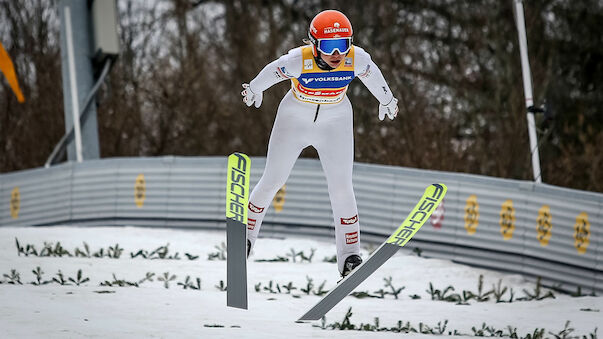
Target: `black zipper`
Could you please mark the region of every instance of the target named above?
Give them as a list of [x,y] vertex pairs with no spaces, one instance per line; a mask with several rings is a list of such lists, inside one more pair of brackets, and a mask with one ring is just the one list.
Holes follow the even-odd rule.
[[317,106],[315,114],[314,121],[312,122],[316,122],[318,116],[320,105],[321,104],[317,104]]

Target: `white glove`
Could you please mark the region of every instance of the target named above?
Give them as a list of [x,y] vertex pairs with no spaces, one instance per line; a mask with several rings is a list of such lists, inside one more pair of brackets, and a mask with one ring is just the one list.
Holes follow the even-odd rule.
[[389,103],[385,105],[381,104],[379,106],[379,120],[383,121],[386,114],[392,121],[397,115],[399,110],[397,105],[398,101],[396,98],[392,98],[392,99]]
[[240,93],[243,97],[243,102],[248,106],[252,106],[250,105],[254,104],[256,108],[259,108],[262,102],[263,96],[262,92],[258,93],[254,93],[251,89],[249,84],[245,83],[241,86],[245,89]]

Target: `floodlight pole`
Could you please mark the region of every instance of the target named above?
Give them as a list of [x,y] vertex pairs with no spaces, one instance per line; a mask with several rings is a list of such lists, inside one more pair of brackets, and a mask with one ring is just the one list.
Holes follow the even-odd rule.
[[[88,1],[74,0],[60,0],[59,5],[59,10],[61,21],[61,58],[64,102],[65,130],[74,130],[74,139],[67,142],[67,150],[68,160],[80,162],[89,159],[96,159],[100,157],[96,110],[93,97],[93,103],[84,108],[84,101],[94,83],[93,65],[91,57],[92,53],[92,35],[90,27],[90,16],[88,6]],[[89,111],[87,120],[84,124],[80,124],[80,117],[82,110]]]
[[[524,90],[526,109],[534,105],[533,96],[531,71],[528,56],[524,11],[523,4],[523,0],[514,0],[514,10],[516,17],[516,22],[518,33],[522,70]],[[534,113],[527,111],[528,132],[529,136],[531,156],[534,181],[538,183],[542,182],[537,137],[535,123]]]
[[103,82],[119,53],[119,41],[117,32],[118,18],[117,0],[60,0],[59,9],[61,21],[61,58],[65,115],[65,126],[66,132],[56,145],[45,163],[46,168],[60,161],[67,149],[67,160],[81,162],[87,159],[96,159],[100,157],[95,99],[97,91]]
[[71,12],[69,6],[65,6],[64,11],[65,33],[67,49],[67,59],[69,78],[69,82],[72,112],[72,120],[75,137],[75,150],[77,162],[82,162],[83,158],[82,153],[82,147],[81,128],[79,116],[79,103],[77,87],[73,41],[73,33],[71,21]]

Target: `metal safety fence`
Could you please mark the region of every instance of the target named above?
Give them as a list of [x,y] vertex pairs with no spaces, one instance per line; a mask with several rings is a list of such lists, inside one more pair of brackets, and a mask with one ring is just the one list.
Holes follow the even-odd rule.
[[[586,291],[603,292],[603,194],[568,189],[525,181],[501,179],[474,175],[355,163],[354,168],[354,187],[358,205],[362,241],[380,243],[397,227],[421,196],[426,186],[439,181],[448,185],[448,195],[430,220],[406,247],[420,248],[424,256],[443,258],[466,264],[542,278],[543,284],[572,292],[578,287]],[[39,168],[0,175],[0,225],[120,225],[224,229],[226,157],[169,157],[152,158],[115,158],[63,164],[49,168]],[[264,220],[262,234],[296,234],[308,236],[335,236],[326,180],[319,161],[315,159],[299,159],[286,183],[277,194]],[[265,158],[252,158],[251,187],[258,181],[265,163]]]

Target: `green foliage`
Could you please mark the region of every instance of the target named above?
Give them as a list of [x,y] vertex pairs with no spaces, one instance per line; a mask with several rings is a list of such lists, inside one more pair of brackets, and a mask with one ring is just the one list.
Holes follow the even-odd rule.
[[37,269],[32,270],[32,273],[35,275],[36,281],[30,283],[33,285],[38,285],[36,286],[43,285],[53,282],[51,281],[53,280],[43,280],[42,277],[44,273],[38,265],[36,268]]
[[167,290],[169,287],[169,283],[170,281],[174,281],[177,277],[177,276],[173,274],[171,276],[169,272],[164,272],[164,274],[163,275],[158,277],[157,279],[158,281],[162,281],[164,284],[164,286]]
[[330,257],[325,257],[323,258],[323,262],[334,263],[338,262],[337,261],[337,257],[338,256],[334,255]]
[[170,254],[169,243],[165,245],[160,246],[153,250],[149,251],[141,249],[135,253],[130,251],[131,258],[141,257],[145,259],[149,259],[156,260],[154,259],[176,260],[180,260],[179,251],[174,254]]
[[184,290],[185,289],[201,290],[201,278],[197,277],[194,281],[191,279],[189,275],[187,275],[184,282],[178,282],[177,285],[182,286]]
[[520,301],[543,300],[543,299],[552,298],[554,299],[555,297],[552,291],[549,291],[545,293],[543,291],[541,283],[541,279],[542,278],[538,277],[534,291],[529,291],[525,289],[523,289],[523,291],[525,295],[525,297],[519,298],[516,300]]
[[273,289],[273,282],[274,281],[270,280],[268,285],[266,286],[264,286],[263,290],[273,294],[280,293],[280,288],[277,283],[276,285],[275,285],[278,290],[278,293],[277,291]]
[[[325,330],[341,330],[378,332],[411,333],[437,335],[462,336],[487,337],[501,337],[528,339],[544,339],[545,328],[536,328],[531,332],[527,333],[523,336],[517,333],[517,327],[508,326],[504,329],[499,329],[484,322],[479,326],[471,326],[472,333],[468,334],[456,330],[447,330],[448,326],[448,320],[439,321],[436,326],[430,326],[420,321],[418,326],[413,326],[409,321],[398,320],[396,326],[388,327],[381,326],[379,318],[374,318],[373,324],[367,323],[354,324],[351,320],[353,314],[351,306],[347,311],[342,321],[336,321],[332,323],[327,323],[326,317],[322,316],[320,325],[312,325]],[[550,335],[556,339],[563,339],[578,338],[580,337],[570,335],[574,332],[574,328],[570,327],[570,322],[567,321],[564,328],[557,333],[549,332]],[[585,334],[581,339],[597,339],[597,328],[587,336]]]
[[[454,302],[458,304],[465,304],[472,300],[479,302],[488,302],[493,295],[497,303],[506,302],[510,303],[516,301],[521,301],[542,300],[548,298],[556,298],[552,290],[545,293],[541,283],[541,278],[538,278],[533,291],[523,290],[525,296],[520,298],[515,298],[513,289],[502,285],[502,281],[500,278],[496,285],[492,285],[492,289],[485,291],[483,281],[483,275],[479,275],[477,292],[473,292],[468,290],[463,290],[462,293],[454,293],[455,289],[453,286],[448,286],[442,290],[435,288],[430,281],[429,288],[426,292],[430,295],[432,300],[437,300],[441,301]],[[503,300],[503,297],[508,293],[509,295],[509,300]]]
[[283,256],[279,255],[272,259],[257,259],[253,261],[258,262],[288,262],[290,261],[294,263],[301,263],[306,262],[311,263],[314,256],[316,250],[313,247],[310,251],[310,254],[307,254],[303,251],[297,251],[293,248],[291,248],[290,251]]
[[299,257],[300,263],[306,262],[311,263],[311,262],[316,250],[313,248],[311,249],[311,253],[308,255],[305,254],[304,251],[296,251],[295,249],[291,248],[289,254],[288,252],[287,256],[291,257],[293,262],[297,262],[297,257]]
[[118,279],[115,274],[115,273],[112,274],[113,280],[111,281],[107,280],[103,282],[100,283],[100,286],[117,287],[139,287],[139,283],[138,282],[134,282],[128,281],[124,279]]
[[405,289],[405,287],[403,286],[399,288],[395,288],[392,282],[392,278],[391,276],[387,278],[384,278],[385,283],[385,287],[389,287],[391,290],[391,292],[385,292],[385,294],[389,294],[393,295],[395,299],[398,299],[398,295],[399,295],[401,291]]
[[277,256],[276,258],[270,259],[259,259],[253,260],[256,262],[289,262],[289,258],[288,258],[281,256]]
[[290,282],[286,285],[282,285],[283,289],[287,291],[287,294],[292,294],[290,293],[298,288],[294,287],[292,282]]
[[67,256],[71,257],[73,255],[72,254],[64,248],[62,246],[60,242],[56,242],[58,243],[54,244],[51,242],[44,242],[44,246],[42,250],[40,251],[39,256],[42,257],[52,257],[50,256],[57,257]]
[[215,287],[219,290],[223,292],[227,290],[227,287],[223,280],[220,280],[218,285],[215,285]]
[[483,276],[481,273],[478,279],[478,288],[477,293],[474,293],[470,291],[463,291],[463,301],[467,302],[469,300],[473,299],[479,302],[485,302],[489,300],[489,295],[493,294],[495,290],[491,290],[487,292],[484,292],[483,287]]
[[416,254],[418,257],[422,257],[422,252],[423,252],[420,248],[416,247],[414,248],[413,248],[412,252]]
[[506,286],[502,287],[502,279],[499,279],[497,285],[493,285],[492,289],[491,291],[497,303],[498,303],[502,302],[502,298],[505,293],[506,293],[508,289]]
[[18,284],[18,285],[22,285],[22,283],[20,280],[20,275],[15,269],[11,269],[10,273],[8,274],[3,274],[3,276],[6,280],[3,283],[15,285]]
[[196,260],[200,257],[198,255],[194,255],[187,253],[185,253],[185,255],[187,258],[188,259],[192,261],[192,260]]
[[148,281],[152,282],[155,275],[155,273],[149,272],[147,272],[144,278],[138,281],[138,284],[141,284],[147,281]]
[[342,321],[329,324],[326,323],[326,319],[324,316],[321,320],[321,325],[313,325],[314,327],[318,327],[325,330],[344,330],[359,331],[382,332],[409,333],[432,334],[442,335],[446,330],[448,320],[442,322],[438,322],[437,326],[431,327],[421,322],[419,323],[418,328],[413,327],[409,322],[404,323],[401,319],[397,322],[397,326],[391,327],[384,327],[380,325],[380,321],[378,317],[375,317],[373,323],[362,323],[358,325],[352,323],[351,318],[353,314],[351,306],[347,311]]
[[82,275],[82,271],[83,270],[79,269],[75,278],[73,278],[69,277],[68,280],[69,281],[73,283],[77,286],[79,286],[84,283],[88,282],[90,279],[87,277],[83,277]]
[[53,281],[61,285],[70,285],[68,282],[68,280],[66,280],[61,270],[59,270],[55,277],[52,278]]
[[[93,252],[87,243],[83,241],[83,248],[77,247],[71,252],[63,247],[60,242],[45,242],[42,250],[38,251],[33,244],[22,245],[16,237],[15,242],[18,256],[55,257],[62,257],[101,258],[105,258],[120,259],[125,249],[118,244],[105,248],[101,248]],[[173,260],[180,260],[179,253],[170,254],[169,243],[150,251],[141,249],[136,252],[130,252],[130,258],[158,259]],[[198,260],[198,256],[186,253],[187,260]],[[225,252],[225,244],[224,249]]]
[[301,291],[308,295],[310,294],[314,286],[313,281],[313,279],[306,275],[307,283],[305,288],[301,288],[300,291]]
[[213,247],[217,250],[217,252],[213,252],[208,255],[208,260],[216,260],[225,261],[226,259],[226,254],[227,250],[226,245],[223,241],[219,246],[217,245]]
[[430,295],[432,300],[446,301],[449,302],[461,303],[462,299],[460,295],[456,293],[451,293],[455,291],[453,286],[448,286],[442,290],[434,288],[432,283],[430,281],[428,290],[426,290]]

